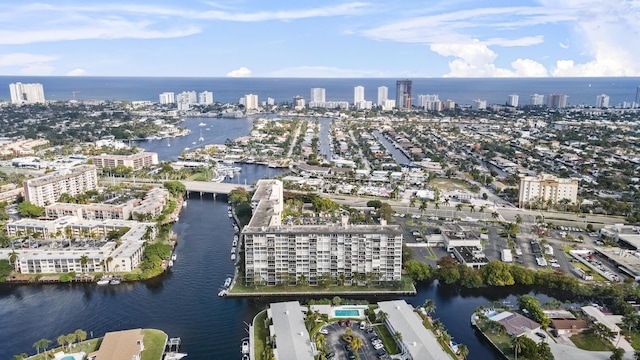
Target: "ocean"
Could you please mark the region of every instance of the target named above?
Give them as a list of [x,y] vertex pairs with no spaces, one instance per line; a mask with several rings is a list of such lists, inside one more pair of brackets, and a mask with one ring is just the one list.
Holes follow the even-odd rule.
[[[309,100],[311,87],[326,88],[326,101],[353,101],[354,86],[365,86],[365,100],[377,102],[377,87],[388,86],[389,98],[395,99],[396,78],[384,78],[191,78],[169,77],[54,77],[0,76],[0,99],[10,99],[9,84],[14,82],[31,83],[43,83],[46,100],[121,100],[130,101],[143,100],[157,102],[159,94],[163,92],[201,91],[213,91],[215,102],[234,103],[247,94],[257,94],[260,102],[270,97],[277,103],[292,102],[293,97],[298,95]],[[640,77],[602,77],[600,78],[421,78],[413,79],[413,96],[416,100],[419,94],[438,94],[441,100],[451,99],[460,104],[471,104],[474,99],[486,100],[488,104],[505,104],[510,94],[518,94],[520,105],[529,104],[530,95],[557,93],[568,95],[568,105],[580,105],[595,106],[596,96],[603,93],[610,97],[610,106],[635,101],[637,89],[640,85]]]

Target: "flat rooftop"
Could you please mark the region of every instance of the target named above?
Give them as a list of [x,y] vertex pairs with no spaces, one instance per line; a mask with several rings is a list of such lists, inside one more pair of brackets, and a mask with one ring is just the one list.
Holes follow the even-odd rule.
[[268,315],[273,321],[272,330],[272,336],[276,334],[276,347],[274,351],[275,358],[279,360],[313,360],[314,358],[310,339],[304,323],[303,311],[307,309],[302,307],[298,301],[271,303],[268,311]]
[[617,264],[626,268],[630,272],[636,277],[640,277],[640,251],[627,250],[619,248],[611,248],[599,247],[595,249],[595,251],[611,261]]

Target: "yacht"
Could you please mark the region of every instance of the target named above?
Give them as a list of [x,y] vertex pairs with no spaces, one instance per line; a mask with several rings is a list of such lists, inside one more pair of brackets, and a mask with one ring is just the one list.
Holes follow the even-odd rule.
[[101,278],[98,282],[97,280],[97,285],[106,285],[110,283],[110,280],[107,278],[103,278],[105,277]]
[[232,280],[233,279],[229,277],[227,278],[226,279],[224,285],[225,288],[228,288],[231,284]]
[[176,261],[177,257],[177,254],[173,253],[175,254],[172,254],[171,259],[172,261]]
[[203,127],[207,125],[206,123],[202,122],[200,122],[198,126],[202,126]]
[[237,254],[233,253],[231,255],[231,261],[235,261],[236,259],[236,255]]
[[109,283],[111,285],[119,285],[121,282],[121,280],[120,280],[116,278],[116,279],[111,280]]

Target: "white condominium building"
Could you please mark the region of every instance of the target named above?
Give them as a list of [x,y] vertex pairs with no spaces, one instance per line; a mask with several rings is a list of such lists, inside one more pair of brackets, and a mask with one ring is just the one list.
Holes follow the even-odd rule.
[[512,94],[508,96],[508,98],[507,105],[513,107],[518,107],[519,100],[519,96],[516,94]]
[[542,106],[544,103],[544,95],[538,94],[537,93],[530,96],[530,105],[535,106]]
[[324,88],[311,88],[310,95],[310,104],[311,102],[318,103],[322,103],[326,101],[326,92]]
[[385,100],[388,100],[388,87],[384,86],[380,86],[379,88],[378,86],[377,106],[382,106]]
[[74,196],[97,188],[97,180],[96,167],[92,165],[83,165],[55,172],[47,175],[23,181],[25,200],[30,202],[38,206],[44,206],[55,203],[59,198],[61,194],[65,193]]
[[332,281],[343,279],[346,284],[351,284],[357,275],[380,281],[398,281],[401,277],[402,247],[402,231],[398,225],[388,225],[384,222],[380,225],[349,225],[346,216],[340,225],[295,225],[282,223],[283,201],[283,191],[282,182],[278,180],[260,180],[257,184],[255,193],[252,199],[253,213],[251,221],[242,231],[245,244],[245,279],[248,285],[256,282],[270,285],[305,282],[316,286],[323,278]]
[[534,203],[540,201],[547,203],[550,199],[553,204],[557,204],[563,199],[568,199],[571,204],[576,203],[579,183],[579,179],[575,178],[559,178],[553,175],[547,174],[541,174],[537,176],[528,176],[520,175],[519,198],[519,206],[524,206],[528,203]]
[[12,83],[9,85],[10,89],[11,103],[16,104],[23,104],[44,103],[45,101],[43,86],[42,84],[38,83],[23,84],[19,82],[15,83]]
[[142,152],[142,153],[127,155],[118,155],[104,154],[91,157],[91,159],[94,165],[99,168],[116,168],[119,164],[136,170],[158,164],[158,155],[154,152]]
[[599,108],[605,108],[609,107],[609,101],[610,97],[608,95],[604,94],[599,94],[601,95],[597,95],[596,100],[596,107]]
[[482,110],[486,109],[487,105],[487,104],[486,100],[484,100],[476,99],[472,101],[472,106],[470,107],[474,110]]
[[354,104],[357,104],[364,101],[365,99],[364,90],[365,90],[363,86],[357,86],[355,87],[354,88]]
[[202,105],[209,105],[213,104],[213,93],[209,91],[204,91],[198,94],[199,100],[198,98],[198,103]]
[[159,103],[162,104],[171,104],[175,103],[175,94],[172,92],[164,92],[159,95]]

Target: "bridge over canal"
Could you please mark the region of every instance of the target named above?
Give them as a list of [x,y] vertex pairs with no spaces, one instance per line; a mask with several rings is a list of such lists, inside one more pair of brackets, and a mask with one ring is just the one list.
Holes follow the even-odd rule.
[[199,181],[181,181],[181,183],[185,185],[187,193],[198,193],[201,195],[205,194],[222,195],[227,195],[233,190],[239,188],[243,188],[247,191],[252,191],[254,187],[246,185],[241,185],[229,183],[222,183]]

